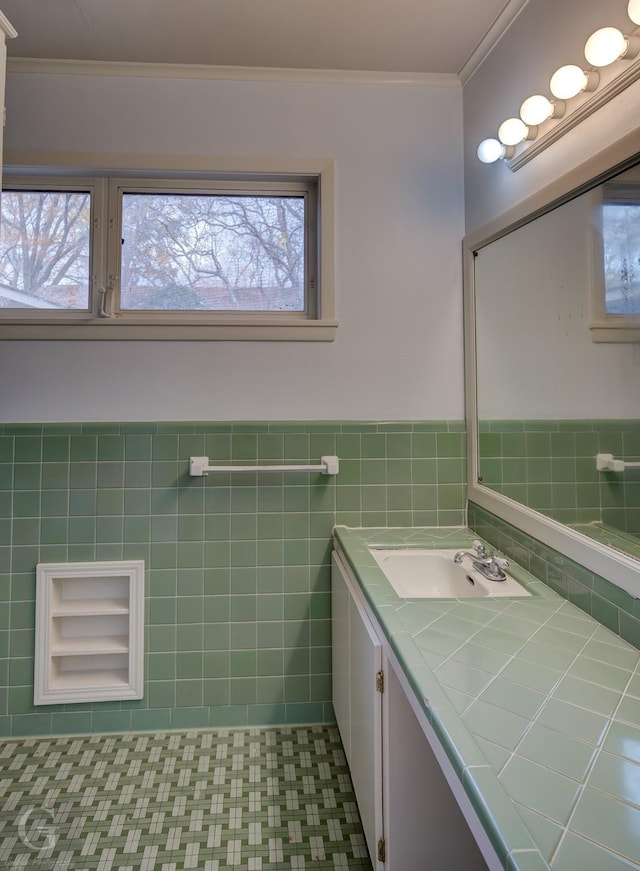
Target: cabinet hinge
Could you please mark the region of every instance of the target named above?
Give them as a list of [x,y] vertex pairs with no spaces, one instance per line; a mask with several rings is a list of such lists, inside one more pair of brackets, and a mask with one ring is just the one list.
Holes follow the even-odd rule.
[[376,690],[379,694],[384,692],[384,671],[380,671],[376,673]]
[[386,860],[386,843],[384,838],[379,838],[377,846],[377,860],[384,863]]

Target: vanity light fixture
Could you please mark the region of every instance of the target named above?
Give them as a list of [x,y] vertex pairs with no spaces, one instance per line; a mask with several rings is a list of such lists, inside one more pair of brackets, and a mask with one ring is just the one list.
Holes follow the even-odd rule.
[[568,100],[583,92],[593,92],[598,86],[600,77],[598,71],[585,71],[580,67],[576,65],[565,65],[557,70],[553,75],[550,81],[550,90],[553,96],[559,99]]
[[637,37],[633,36],[626,37],[621,31],[614,27],[603,27],[593,33],[586,42],[584,51],[586,60],[593,66],[599,68],[608,66],[620,58],[632,58],[636,56],[640,47],[640,42]]
[[[499,127],[496,138],[482,140],[476,152],[480,161],[487,163],[505,160],[512,172],[518,169],[634,82],[640,79],[640,58],[634,61],[640,53],[640,0],[628,0],[627,13],[630,20],[637,28],[627,35],[615,27],[603,27],[595,31],[586,41],[584,51],[586,61],[589,66],[586,70],[575,64],[567,64],[556,70],[548,84],[553,100],[542,94],[535,94],[522,102],[519,118],[508,118]],[[614,76],[602,75],[598,71],[621,61],[630,61]],[[582,94],[594,94],[580,102],[572,112],[566,113],[566,103]],[[536,140],[542,126],[543,135],[516,155],[516,146],[528,140]],[[547,122],[558,119],[558,123],[551,126]]]
[[519,118],[509,118],[502,123],[498,130],[498,140],[507,146],[514,146],[526,140],[535,138],[537,131],[537,127],[529,127]]
[[487,138],[480,143],[477,149],[477,155],[479,160],[484,163],[493,163],[500,159],[510,159],[515,154],[515,147],[505,145],[495,138]]
[[525,125],[532,127],[536,127],[543,123],[550,118],[559,118],[564,114],[565,108],[565,102],[561,100],[552,101],[543,95],[537,94],[526,99],[522,104],[520,108],[520,116]]

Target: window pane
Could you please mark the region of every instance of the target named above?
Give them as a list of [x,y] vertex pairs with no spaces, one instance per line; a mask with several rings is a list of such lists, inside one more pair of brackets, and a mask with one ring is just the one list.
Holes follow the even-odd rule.
[[90,249],[90,196],[89,192],[23,191],[4,190],[2,194],[0,229],[0,308],[25,309],[89,309]]
[[120,308],[125,310],[252,311],[287,311],[300,312],[305,310],[304,266],[304,198],[300,196],[247,196],[144,194],[123,194],[122,203],[122,252]]
[[640,203],[606,203],[603,207],[603,227],[605,266],[605,313],[610,314],[640,314]]

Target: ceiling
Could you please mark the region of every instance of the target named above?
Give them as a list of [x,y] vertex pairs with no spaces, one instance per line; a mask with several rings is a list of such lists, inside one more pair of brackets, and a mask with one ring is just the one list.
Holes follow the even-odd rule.
[[0,8],[19,34],[7,44],[10,57],[287,68],[300,69],[374,71],[401,73],[458,74],[528,0],[0,0]]

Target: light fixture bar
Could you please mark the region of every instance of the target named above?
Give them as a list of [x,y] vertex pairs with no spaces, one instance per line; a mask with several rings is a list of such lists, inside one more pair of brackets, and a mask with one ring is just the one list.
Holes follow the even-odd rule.
[[[496,140],[483,140],[477,151],[479,159],[486,163],[502,159],[512,171],[516,171],[623,91],[640,78],[640,26],[627,35],[616,27],[606,26],[593,32],[584,45],[584,55],[589,68],[570,63],[557,69],[550,79],[549,88],[555,101],[539,93],[525,99],[520,108],[520,117],[509,118],[500,125]],[[599,69],[610,66],[622,59],[633,62],[598,91],[601,80]],[[514,148],[522,142],[537,140],[515,157],[505,152],[494,155],[494,149],[487,149],[489,142]],[[640,0],[627,0],[627,16],[635,25],[640,25]],[[586,95],[596,91],[569,114],[565,115],[566,102],[581,94]],[[544,126],[549,119],[562,119],[537,139],[540,124]]]
[[640,56],[634,60],[632,64],[614,79],[595,93],[579,107],[558,121],[555,125],[519,154],[511,159],[504,160],[511,171],[515,172],[552,144],[593,114],[611,100],[640,78]]

